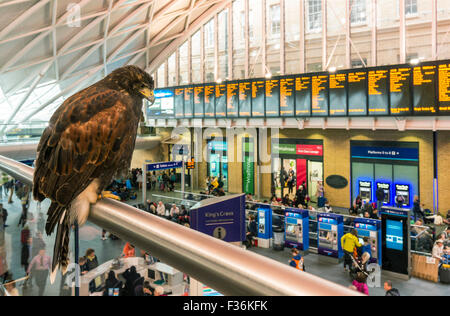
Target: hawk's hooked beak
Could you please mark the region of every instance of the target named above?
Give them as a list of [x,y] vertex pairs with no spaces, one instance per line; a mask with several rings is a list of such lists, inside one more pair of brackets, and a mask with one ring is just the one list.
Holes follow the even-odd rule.
[[144,88],[140,90],[140,93],[152,104],[154,104],[155,100],[154,91],[153,91],[148,88]]

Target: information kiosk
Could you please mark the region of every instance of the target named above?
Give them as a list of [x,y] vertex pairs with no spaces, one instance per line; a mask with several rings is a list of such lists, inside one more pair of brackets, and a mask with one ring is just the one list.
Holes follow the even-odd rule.
[[291,209],[287,209],[285,213],[285,243],[286,247],[292,248],[296,248],[305,252],[309,250],[309,213],[307,210]]
[[382,240],[381,221],[372,219],[360,218],[356,218],[354,221],[354,226],[358,233],[358,237],[362,240],[365,236],[369,238],[369,243],[371,247],[371,262],[377,262],[381,267],[382,263],[381,240]]
[[272,229],[272,209],[269,207],[259,207],[257,210],[258,237],[258,246],[262,248],[270,248],[271,244],[270,243],[273,236]]
[[341,244],[341,239],[344,233],[343,215],[320,213],[317,218],[318,222],[318,254],[323,255],[319,258],[327,258],[326,262],[327,260],[335,263],[339,263],[343,257],[343,252]]
[[382,221],[381,225],[382,229],[382,266],[383,272],[393,276],[409,280],[411,275],[410,240],[410,229],[409,210],[397,208],[389,208],[383,207],[381,213]]
[[372,201],[372,182],[370,181],[359,181],[359,194],[362,200],[367,200]]

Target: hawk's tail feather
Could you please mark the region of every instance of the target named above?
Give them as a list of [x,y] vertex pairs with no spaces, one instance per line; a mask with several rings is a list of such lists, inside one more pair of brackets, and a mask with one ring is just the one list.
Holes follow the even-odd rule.
[[52,264],[51,283],[53,283],[55,279],[57,270],[61,269],[62,273],[65,274],[69,263],[69,251],[70,233],[71,227],[70,222],[70,218],[65,210],[62,215],[58,224],[57,234],[56,236],[54,248],[53,259]]
[[48,216],[46,226],[46,231],[47,235],[51,235],[53,233],[56,226],[60,220],[65,209],[65,207],[60,206],[58,203],[52,202],[48,210],[47,214]]

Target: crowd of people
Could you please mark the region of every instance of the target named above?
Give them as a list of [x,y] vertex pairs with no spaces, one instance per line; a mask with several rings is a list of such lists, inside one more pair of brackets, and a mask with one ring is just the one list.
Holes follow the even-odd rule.
[[137,189],[142,190],[144,181],[146,182],[147,188],[148,190],[166,192],[172,192],[175,190],[175,186],[177,179],[176,170],[162,171],[158,172],[154,171],[152,172],[148,172],[144,175],[143,169],[132,169],[128,177],[132,187]]

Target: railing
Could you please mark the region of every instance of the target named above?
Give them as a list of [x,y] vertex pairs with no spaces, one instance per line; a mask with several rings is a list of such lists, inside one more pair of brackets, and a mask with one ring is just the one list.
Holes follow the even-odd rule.
[[[187,274],[193,278],[211,287],[225,295],[234,296],[353,296],[360,294],[344,287],[307,273],[302,273],[295,270],[291,267],[240,248],[230,244],[147,213],[122,203],[108,199],[104,199],[92,206],[89,221],[109,231],[120,238],[129,242],[159,258],[163,262]],[[33,169],[10,159],[0,156],[0,170],[30,186],[33,178]]]

